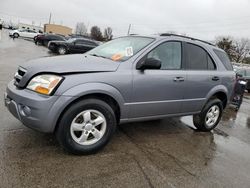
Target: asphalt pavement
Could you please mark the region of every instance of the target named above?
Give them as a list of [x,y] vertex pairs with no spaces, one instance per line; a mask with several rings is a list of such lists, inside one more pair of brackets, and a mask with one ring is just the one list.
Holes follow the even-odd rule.
[[51,55],[45,47],[35,45],[32,41],[9,38],[6,30],[4,30],[0,41],[0,95],[3,99],[0,103],[0,188],[19,187],[68,187],[150,187],[195,187],[199,188],[206,187],[250,187],[250,95],[246,95],[239,111],[235,112],[234,107],[227,107],[219,125],[214,131],[207,133],[198,132],[194,129],[191,116],[176,118],[169,118],[162,120],[120,125],[110,143],[101,151],[95,155],[81,156],[76,156],[65,153],[59,146],[54,136],[50,134],[39,133],[24,126],[8,112],[4,105],[3,96],[7,83],[12,79],[17,68],[28,60]]

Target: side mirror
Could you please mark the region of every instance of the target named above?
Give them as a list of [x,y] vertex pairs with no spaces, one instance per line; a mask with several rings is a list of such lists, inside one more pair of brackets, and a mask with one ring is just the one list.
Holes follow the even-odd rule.
[[136,69],[140,70],[151,69],[160,69],[161,67],[161,61],[153,58],[148,58],[146,59],[140,63],[140,62],[136,65]]

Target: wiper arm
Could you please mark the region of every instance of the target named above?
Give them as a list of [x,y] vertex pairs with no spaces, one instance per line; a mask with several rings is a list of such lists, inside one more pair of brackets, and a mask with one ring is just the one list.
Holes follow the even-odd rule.
[[110,58],[103,56],[95,54],[89,54],[89,55],[97,57],[101,57],[106,59],[110,59]]

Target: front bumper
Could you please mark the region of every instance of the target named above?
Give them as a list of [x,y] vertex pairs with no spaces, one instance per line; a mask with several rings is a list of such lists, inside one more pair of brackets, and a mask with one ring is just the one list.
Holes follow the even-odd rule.
[[45,96],[26,89],[19,89],[14,85],[14,81],[11,81],[8,85],[6,92],[4,96],[5,105],[11,114],[19,120],[26,126],[33,129],[37,130],[41,132],[53,132],[60,114],[72,97],[60,96]]

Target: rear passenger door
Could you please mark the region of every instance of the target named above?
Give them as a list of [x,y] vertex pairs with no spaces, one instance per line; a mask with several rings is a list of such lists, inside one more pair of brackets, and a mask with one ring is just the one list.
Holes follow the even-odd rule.
[[186,86],[186,90],[184,94],[184,98],[182,106],[182,113],[189,112],[197,112],[201,110],[206,100],[207,95],[212,88],[221,83],[221,79],[216,67],[216,65],[211,57],[207,51],[202,47],[198,45],[191,43],[184,43],[184,51],[185,67],[187,75]]

